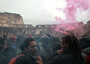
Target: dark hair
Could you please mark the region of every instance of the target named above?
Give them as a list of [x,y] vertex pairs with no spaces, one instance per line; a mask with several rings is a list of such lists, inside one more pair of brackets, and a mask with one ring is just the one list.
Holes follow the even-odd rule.
[[78,39],[73,35],[67,35],[62,38],[63,42],[63,44],[68,44],[68,49],[71,49],[73,54],[74,54],[74,55],[78,60],[82,60],[81,51],[81,47]]
[[21,44],[20,48],[22,51],[26,48],[27,48],[30,42],[35,41],[33,38],[26,38],[22,44]]
[[54,42],[56,43],[53,43],[51,47],[52,49],[52,53],[56,52],[56,51],[61,49],[61,46],[59,42]]
[[0,51],[4,49],[4,40],[1,36],[0,39]]
[[82,47],[82,49],[84,49],[88,47],[90,47],[90,37],[88,36],[84,36],[86,35],[82,36],[82,38],[80,40],[80,44]]
[[6,40],[7,40],[7,35],[3,35],[3,39]]
[[41,37],[42,47],[45,48],[49,47],[50,43],[50,38],[46,36],[45,37]]
[[21,43],[20,48],[23,52],[25,49],[24,45],[22,44]]
[[0,39],[0,44],[4,44],[4,40],[1,36]]

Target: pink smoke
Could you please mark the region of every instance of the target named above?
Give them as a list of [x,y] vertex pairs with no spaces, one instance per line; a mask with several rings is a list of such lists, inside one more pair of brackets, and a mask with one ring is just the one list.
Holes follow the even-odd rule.
[[[62,9],[63,8],[56,8],[56,10],[64,12],[66,15],[66,19],[64,21],[61,17],[57,17],[57,15],[55,18],[56,20],[61,22],[62,26],[63,26],[65,31],[68,30],[74,30],[76,27],[76,25],[74,26],[71,25],[73,24],[69,24],[72,23],[77,22],[76,17],[77,9],[83,9],[81,10],[86,11],[86,9],[89,13],[90,3],[90,1],[88,0],[66,0],[67,4],[66,8]],[[57,25],[56,29],[54,30],[64,33],[62,30],[59,29],[62,27]],[[67,26],[63,23],[69,23],[68,25]]]
[[58,25],[56,26],[55,31],[61,32],[62,33],[67,34],[66,30],[67,31],[72,31],[79,27],[78,22],[76,23],[69,23]]

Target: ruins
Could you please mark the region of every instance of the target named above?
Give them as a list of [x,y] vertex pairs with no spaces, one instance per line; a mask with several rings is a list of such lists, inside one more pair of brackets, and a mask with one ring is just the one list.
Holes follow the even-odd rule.
[[[55,36],[60,36],[60,37],[64,35],[62,32],[55,31],[55,28],[58,26],[56,24],[50,25],[36,25],[34,28],[32,25],[28,24],[24,24],[22,17],[18,14],[8,13],[0,13],[0,36],[3,36],[4,34],[11,35],[16,35],[14,36],[23,35],[31,35],[35,37],[35,36],[39,36],[43,34],[49,34]],[[79,22],[75,24],[76,23],[66,24],[65,24],[64,28],[63,25],[61,24],[58,25],[63,27],[58,28],[60,29],[58,30],[67,31],[66,28],[71,27],[69,25],[73,26],[74,28],[75,26],[75,25],[79,27],[77,27],[73,30],[72,31],[77,38],[78,36],[78,38],[85,34],[86,30],[88,34],[89,32],[90,34],[90,29],[89,24],[90,26],[90,21],[88,21],[87,24],[83,24],[83,22]]]

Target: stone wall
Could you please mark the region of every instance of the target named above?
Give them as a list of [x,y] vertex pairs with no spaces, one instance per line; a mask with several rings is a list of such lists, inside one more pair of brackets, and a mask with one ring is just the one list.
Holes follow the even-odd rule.
[[66,29],[69,27],[70,28],[72,26],[76,28],[73,30],[69,30],[67,31],[69,31],[73,33],[77,38],[80,38],[81,36],[87,34],[85,35],[90,35],[90,26],[89,28],[90,24],[90,21],[88,21],[87,24],[83,24],[82,22],[74,23],[62,25],[61,23],[59,26],[59,31],[54,30],[56,29],[55,28],[58,26],[56,24],[52,25],[36,25],[34,28],[32,25],[24,24],[6,24],[0,23],[0,36],[3,36],[4,34],[11,35],[17,35],[15,36],[20,35],[27,35],[31,34],[33,37],[34,35],[34,37],[39,35],[39,36],[43,34],[49,34],[57,37],[61,37],[60,38],[65,35],[64,33],[60,32],[61,31],[66,32],[67,30]]
[[4,13],[0,13],[0,23],[7,24],[24,24],[22,17],[21,18],[20,14],[11,13],[5,12]]

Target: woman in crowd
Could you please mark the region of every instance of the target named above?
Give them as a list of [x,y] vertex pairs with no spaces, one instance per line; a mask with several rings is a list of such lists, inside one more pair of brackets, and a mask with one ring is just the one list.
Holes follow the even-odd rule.
[[67,35],[63,37],[62,40],[62,47],[63,51],[57,56],[52,58],[52,59],[46,62],[46,64],[83,64],[83,59],[81,53],[81,49],[78,39],[73,35]]

